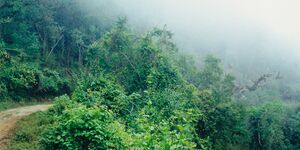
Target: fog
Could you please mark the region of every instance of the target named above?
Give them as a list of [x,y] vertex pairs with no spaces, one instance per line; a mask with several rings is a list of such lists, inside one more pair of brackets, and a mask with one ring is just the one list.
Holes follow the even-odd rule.
[[250,79],[263,73],[270,73],[281,72],[285,78],[296,80],[300,74],[300,47],[298,43],[300,43],[300,8],[300,1],[294,0],[216,0],[135,0],[93,0],[92,5],[101,4],[106,4],[110,6],[112,12],[121,16],[126,16],[133,27],[137,30],[147,30],[153,27],[162,27],[166,24],[169,30],[174,33],[174,40],[182,52],[194,56],[199,63],[206,54],[213,54],[222,59],[225,68],[235,70],[234,73],[237,76]]

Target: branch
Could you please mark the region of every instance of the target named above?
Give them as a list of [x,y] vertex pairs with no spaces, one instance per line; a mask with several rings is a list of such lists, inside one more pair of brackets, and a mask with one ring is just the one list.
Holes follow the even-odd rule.
[[137,74],[140,81],[142,81],[141,77],[138,71],[130,60],[127,55],[121,52],[120,52],[126,59],[129,63],[130,65],[134,70]]
[[46,62],[56,47],[62,39],[63,38],[63,34],[62,34],[57,41],[53,46],[50,51],[46,58]]
[[253,81],[253,85],[249,86],[247,86],[245,87],[249,90],[247,91],[254,91],[258,88],[260,88],[258,87],[262,84],[260,83],[266,82],[268,78],[272,77],[272,74],[265,74],[261,76],[257,79],[258,80]]
[[[271,74],[265,74],[261,75],[257,80],[252,81],[253,83],[252,85],[240,86],[236,86],[234,90],[236,92],[239,94],[249,91],[252,92],[250,91],[254,91],[258,89],[262,84],[263,83],[268,82],[266,81],[274,75]],[[278,80],[283,78],[280,74],[279,72],[277,75],[277,76],[274,77],[274,80]]]

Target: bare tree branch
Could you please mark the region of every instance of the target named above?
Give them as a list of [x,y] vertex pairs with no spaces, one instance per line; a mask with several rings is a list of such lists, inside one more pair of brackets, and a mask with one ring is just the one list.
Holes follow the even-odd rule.
[[[252,85],[240,86],[236,86],[234,91],[239,94],[246,93],[244,92],[251,91],[249,92],[257,90],[260,86],[273,76],[272,74],[264,74],[262,75],[256,80],[252,81],[253,83]],[[280,74],[279,72],[274,78],[274,80],[278,80],[283,78]]]
[[56,47],[62,39],[63,38],[63,34],[61,34],[61,35],[54,45],[53,46],[50,51],[46,58],[46,62]]
[[142,81],[141,77],[138,71],[135,67],[135,66],[128,57],[125,53],[120,52],[120,54],[122,54],[126,59],[131,66],[137,74],[140,82],[141,81]]

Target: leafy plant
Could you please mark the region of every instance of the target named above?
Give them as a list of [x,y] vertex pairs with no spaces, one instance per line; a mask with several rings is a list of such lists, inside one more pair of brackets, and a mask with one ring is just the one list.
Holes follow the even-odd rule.
[[130,143],[130,136],[125,133],[122,125],[116,121],[114,119],[112,112],[101,106],[101,107],[88,108],[84,106],[79,106],[76,108],[70,109],[65,111],[59,118],[57,124],[55,125],[46,132],[41,140],[42,146],[46,149],[121,149],[128,148],[128,140]]

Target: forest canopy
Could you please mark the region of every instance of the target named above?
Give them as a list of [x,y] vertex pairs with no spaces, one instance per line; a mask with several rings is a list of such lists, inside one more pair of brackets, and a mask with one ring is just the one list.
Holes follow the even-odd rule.
[[200,65],[192,56],[182,54],[173,39],[173,32],[166,27],[156,27],[151,30],[142,32],[136,30],[128,22],[127,18],[123,16],[115,16],[103,6],[101,12],[95,13],[84,8],[80,0],[0,0],[0,101],[29,101],[33,99],[50,99],[54,105],[46,112],[35,114],[34,120],[41,127],[39,132],[34,134],[23,130],[17,131],[14,139],[7,149],[181,149],[300,149],[300,104],[288,101],[290,97],[298,98],[295,94],[283,92],[278,82],[280,75],[260,74],[253,78],[253,84],[245,85],[238,84],[237,79],[224,68],[221,59],[211,55],[207,55]]

